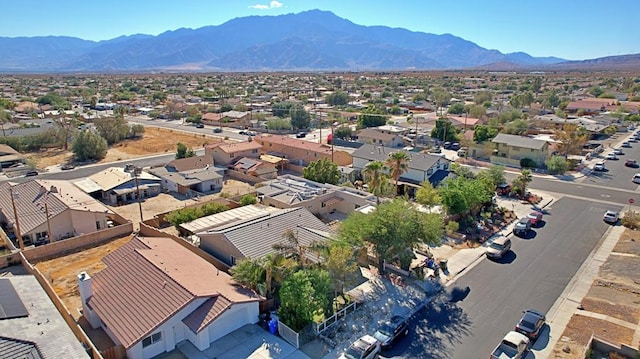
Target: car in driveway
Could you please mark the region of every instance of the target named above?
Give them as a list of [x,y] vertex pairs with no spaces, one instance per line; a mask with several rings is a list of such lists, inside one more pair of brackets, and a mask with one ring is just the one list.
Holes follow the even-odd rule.
[[605,166],[604,162],[598,162],[594,164],[593,170],[596,171],[605,171]]
[[523,334],[527,336],[531,341],[535,341],[539,337],[540,333],[546,322],[545,314],[539,311],[533,309],[529,309],[524,311],[522,316],[515,328],[515,331]]
[[636,160],[634,159],[628,159],[625,161],[625,165],[626,167],[637,168],[638,166],[638,164]]
[[511,248],[511,240],[504,236],[500,236],[491,242],[493,243],[488,246],[486,250],[486,254],[487,258],[494,259],[501,259]]
[[445,149],[451,149],[451,144],[452,146],[451,142],[448,141],[444,142],[444,143],[442,147]]
[[379,341],[370,335],[364,335],[351,344],[347,350],[340,356],[340,359],[370,359],[375,358],[380,354],[381,348]]
[[381,349],[384,350],[389,349],[398,338],[402,336],[406,336],[409,331],[409,327],[407,318],[400,316],[393,316],[390,320],[383,323],[381,327],[373,334],[373,337],[380,342]]
[[513,231],[514,234],[520,236],[525,236],[528,234],[531,229],[531,222],[532,224],[531,218],[527,217],[523,217],[518,220],[515,225]]
[[604,215],[603,218],[604,222],[612,224],[616,224],[618,222],[619,218],[619,213],[616,211],[611,210],[607,210]]
[[531,219],[531,223],[533,227],[535,227],[541,224],[543,216],[543,213],[542,213],[538,211],[535,211],[528,214],[527,217]]
[[461,147],[460,143],[459,142],[455,142],[451,144],[451,150],[455,150],[456,151],[460,149]]
[[611,153],[610,153],[605,156],[606,161],[607,160],[616,160],[618,159],[616,155],[617,154]]

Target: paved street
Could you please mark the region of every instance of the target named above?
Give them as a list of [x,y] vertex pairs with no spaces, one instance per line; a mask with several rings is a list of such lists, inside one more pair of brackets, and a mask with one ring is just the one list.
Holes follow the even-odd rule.
[[[525,239],[511,236],[513,243],[512,252],[503,260],[495,262],[485,259],[455,282],[455,288],[471,288],[468,296],[451,307],[441,307],[437,303],[422,311],[412,323],[413,329],[410,335],[391,352],[387,353],[386,357],[405,358],[423,357],[432,358],[486,358],[506,332],[513,329],[523,309],[535,308],[544,312],[549,310],[581,265],[609,227],[602,220],[602,214],[607,207],[599,203],[571,198],[563,198],[549,206],[543,227],[534,229],[536,233]],[[534,351],[544,348],[549,339],[549,335],[559,335],[559,333],[550,333],[548,329],[533,347]]]

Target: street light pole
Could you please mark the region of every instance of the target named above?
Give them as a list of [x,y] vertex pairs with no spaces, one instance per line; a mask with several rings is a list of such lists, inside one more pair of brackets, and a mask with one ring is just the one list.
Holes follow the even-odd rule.
[[13,187],[9,187],[11,197],[14,214],[15,228],[20,250],[24,250],[24,246],[18,218],[16,205],[15,203],[15,199],[18,195],[18,193],[13,191]]

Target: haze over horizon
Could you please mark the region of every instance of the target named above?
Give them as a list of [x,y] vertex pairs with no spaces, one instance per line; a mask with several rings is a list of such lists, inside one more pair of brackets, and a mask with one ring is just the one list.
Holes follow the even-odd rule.
[[451,34],[473,42],[484,48],[497,50],[503,53],[524,52],[536,57],[553,56],[571,60],[581,60],[620,55],[640,53],[639,30],[633,30],[634,19],[640,11],[640,2],[635,0],[614,0],[603,6],[602,1],[584,0],[579,2],[546,0],[526,1],[491,0],[480,2],[473,0],[459,0],[452,7],[450,3],[435,1],[411,0],[396,2],[387,1],[341,0],[309,1],[295,0],[241,0],[227,1],[187,0],[176,3],[168,3],[151,0],[113,0],[96,2],[80,0],[66,0],[46,2],[35,0],[2,3],[6,15],[0,23],[0,37],[67,36],[96,41],[111,39],[126,35],[143,34],[154,35],[182,28],[195,28],[222,24],[234,18],[250,16],[272,16],[317,9],[328,11],[360,25],[399,27],[414,31],[436,34]]

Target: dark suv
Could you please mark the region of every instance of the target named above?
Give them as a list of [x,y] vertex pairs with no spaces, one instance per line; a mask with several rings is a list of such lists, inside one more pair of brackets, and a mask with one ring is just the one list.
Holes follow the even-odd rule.
[[400,337],[408,334],[408,319],[401,316],[393,316],[390,320],[386,322],[374,333],[373,337],[377,339],[381,344],[382,349],[386,349],[390,348],[393,343]]
[[540,334],[541,330],[544,326],[546,319],[544,314],[536,310],[530,309],[523,312],[523,315],[517,324],[515,328],[516,331],[525,335],[532,340],[536,340]]

